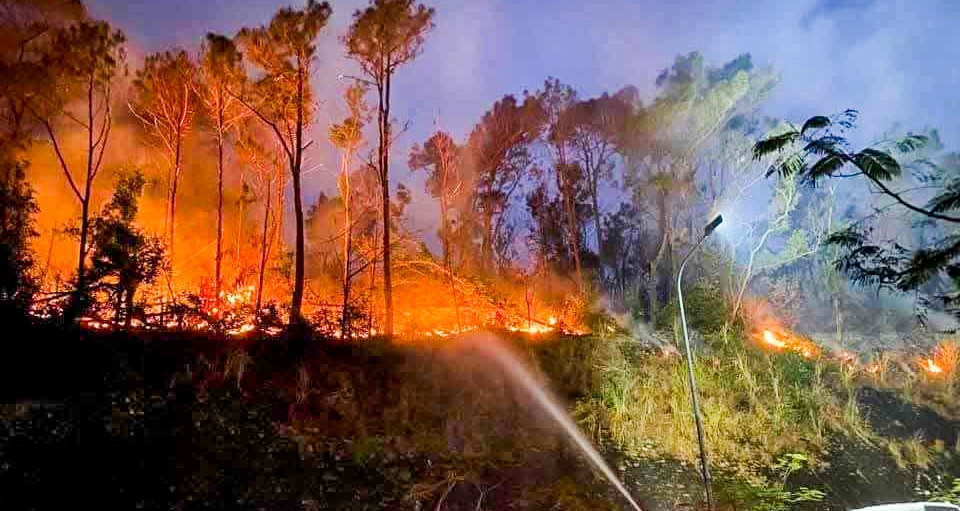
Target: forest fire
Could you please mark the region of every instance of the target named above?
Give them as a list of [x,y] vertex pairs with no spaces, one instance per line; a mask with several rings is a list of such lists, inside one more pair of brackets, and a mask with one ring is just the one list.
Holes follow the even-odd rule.
[[[144,308],[127,324],[109,301],[97,296],[88,315],[78,318],[77,323],[85,329],[101,331],[118,329],[137,330],[163,330],[219,333],[231,337],[241,337],[257,333],[273,336],[280,334],[288,318],[278,300],[272,298],[257,311],[255,303],[256,287],[250,285],[222,291],[216,296],[203,286],[198,294],[182,293],[174,300],[160,300]],[[590,330],[581,323],[582,303],[568,303],[556,308],[547,308],[542,301],[529,297],[527,307],[508,301],[493,302],[474,295],[460,307],[444,306],[442,292],[433,294],[441,298],[436,302],[420,303],[413,300],[406,301],[396,320],[396,337],[408,340],[438,340],[487,328],[498,329],[536,337],[548,334],[585,335]],[[343,308],[338,305],[310,300],[305,305],[305,310],[311,311],[309,321],[320,334],[335,339],[360,341],[381,335],[383,330],[374,315],[376,311],[351,311],[348,335],[344,335],[342,320]],[[32,307],[31,312],[36,318],[47,319],[63,315],[71,297],[66,295]],[[153,286],[146,291],[160,296],[163,291]],[[424,286],[430,286],[430,279],[424,279]]]
[[774,347],[783,349],[787,348],[787,344],[785,342],[781,341],[769,330],[763,330],[763,339],[765,343],[769,345]]
[[929,358],[922,358],[917,364],[925,371],[930,374],[940,374],[944,372],[943,368],[938,365],[933,359]]
[[955,342],[949,341],[939,342],[931,357],[920,357],[916,360],[916,364],[925,372],[930,375],[937,376],[945,376],[954,373],[960,363],[960,347]]
[[806,358],[814,358],[820,355],[822,349],[812,342],[789,333],[783,329],[774,325],[770,325],[754,334],[754,338],[763,346],[776,351],[789,351],[797,353]]

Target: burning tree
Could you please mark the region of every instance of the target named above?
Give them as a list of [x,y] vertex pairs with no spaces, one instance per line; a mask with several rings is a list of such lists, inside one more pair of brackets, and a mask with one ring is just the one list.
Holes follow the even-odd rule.
[[[253,169],[254,178],[263,204],[263,213],[259,248],[255,310],[258,314],[262,307],[263,292],[267,265],[270,259],[273,246],[281,231],[281,215],[276,212],[283,210],[284,170],[281,161],[283,149],[278,146],[271,150],[267,145],[259,140],[266,136],[254,125],[243,123],[239,132],[236,147],[239,158]],[[241,210],[238,215],[240,223],[246,215],[245,205],[255,200],[249,196],[250,188],[244,183],[244,194],[238,200]],[[237,230],[237,264],[240,265],[242,260],[241,249],[243,230],[241,223]],[[238,274],[237,284],[241,284],[243,271]]]
[[231,87],[236,88],[236,84],[243,78],[242,56],[231,39],[218,34],[207,34],[201,55],[197,93],[213,123],[213,133],[217,147],[217,228],[215,262],[214,292],[218,301],[221,290],[221,270],[223,250],[223,201],[224,151],[227,135],[247,113],[241,109],[238,101],[228,92]]
[[448,279],[453,297],[457,319],[457,328],[461,328],[459,305],[457,297],[457,288],[452,275],[454,271],[451,252],[456,220],[454,206],[458,203],[462,204],[461,197],[465,196],[466,182],[462,160],[461,150],[449,134],[438,131],[427,140],[422,147],[415,145],[411,149],[408,165],[412,171],[426,169],[429,173],[426,184],[427,191],[435,198],[439,200],[441,219],[441,225],[438,233],[441,241],[443,267],[450,275]]
[[147,56],[142,70],[138,71],[134,83],[133,101],[128,105],[132,113],[140,120],[150,136],[159,147],[167,162],[167,215],[165,220],[167,243],[169,251],[171,277],[167,285],[172,294],[175,253],[176,213],[178,188],[183,172],[184,141],[193,126],[199,107],[196,91],[197,66],[184,50],[174,52],[168,51]]
[[304,218],[301,177],[304,154],[309,144],[305,142],[305,129],[311,122],[314,111],[312,92],[310,85],[312,69],[316,52],[315,40],[333,12],[328,3],[309,0],[303,10],[284,8],[277,11],[269,25],[256,28],[244,28],[236,36],[247,58],[263,74],[238,93],[233,93],[275,136],[285,154],[292,178],[296,235],[295,246],[295,267],[294,286],[290,311],[290,322],[301,325],[305,275]]
[[39,210],[33,188],[27,180],[26,173],[29,163],[23,159],[23,152],[33,141],[36,120],[31,114],[31,105],[46,93],[55,94],[54,82],[43,62],[49,57],[51,39],[58,34],[56,29],[86,16],[82,4],[70,1],[52,0],[37,2],[24,2],[17,0],[0,0],[0,307],[5,318],[8,312],[13,312],[12,316],[23,316],[38,284],[30,272],[34,262],[29,242],[39,234],[34,231],[34,216]]
[[434,10],[411,0],[372,0],[370,7],[354,12],[354,20],[344,41],[349,56],[359,63],[362,71],[370,80],[377,92],[378,148],[377,168],[381,189],[383,224],[382,236],[385,315],[386,335],[391,336],[394,331],[391,271],[391,215],[389,169],[389,154],[393,139],[390,116],[392,78],[398,68],[414,60],[422,50],[425,35],[433,26]]
[[363,98],[365,91],[361,84],[354,84],[346,89],[345,96],[349,114],[340,124],[335,124],[330,127],[330,142],[341,151],[338,186],[343,209],[342,281],[341,335],[345,339],[350,339],[350,301],[351,281],[355,274],[352,263],[354,220],[353,199],[353,187],[351,183],[351,168],[356,151],[363,143],[362,129],[370,117],[369,110]]
[[[77,263],[75,307],[71,307],[67,312],[68,319],[76,314],[86,288],[86,261],[89,250],[90,212],[94,181],[101,170],[112,124],[112,95],[114,80],[126,72],[124,43],[126,38],[121,31],[113,30],[107,23],[82,21],[54,31],[43,64],[48,73],[46,86],[36,96],[28,107],[45,131],[56,155],[60,167],[80,207],[78,259]],[[62,149],[63,132],[59,129],[71,126],[85,133],[84,164],[80,167],[67,156]]]

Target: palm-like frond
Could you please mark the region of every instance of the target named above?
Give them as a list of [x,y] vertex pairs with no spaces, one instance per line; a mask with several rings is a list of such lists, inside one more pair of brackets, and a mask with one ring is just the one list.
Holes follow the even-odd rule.
[[928,204],[928,209],[936,213],[940,213],[960,210],[960,181],[953,181],[947,185],[941,194],[933,198]]
[[846,163],[846,159],[840,154],[833,153],[823,157],[813,164],[809,170],[806,177],[808,180],[815,183],[818,179],[829,176],[839,169]]
[[891,156],[887,153],[876,149],[867,148],[853,155],[851,159],[856,166],[867,175],[874,179],[881,181],[888,181],[901,174],[901,169],[899,163]]
[[927,146],[930,139],[924,135],[910,134],[894,142],[894,145],[897,151],[903,154],[911,153]]
[[835,119],[836,124],[841,125],[841,130],[850,129],[854,126],[858,117],[859,113],[856,109],[847,109]]
[[905,291],[910,291],[929,281],[942,271],[944,267],[953,262],[960,256],[960,240],[955,237],[950,237],[941,241],[939,245],[934,248],[919,249],[914,252],[904,276],[898,283],[898,288]]
[[826,156],[842,152],[842,146],[847,142],[842,137],[831,135],[828,135],[810,140],[804,148],[806,152],[820,156]]
[[944,175],[944,170],[941,166],[927,158],[918,158],[902,166],[906,169],[910,170],[915,179],[922,183],[927,184],[937,182]]
[[801,135],[805,135],[808,130],[815,130],[824,128],[830,125],[831,121],[829,117],[823,116],[814,116],[807,120],[800,131]]
[[789,177],[794,175],[803,173],[806,166],[806,159],[804,153],[798,151],[792,153],[781,159],[777,162],[770,166],[766,174],[767,178],[775,173],[781,177]]
[[790,131],[764,139],[757,141],[753,149],[754,159],[758,160],[767,155],[779,152],[789,145],[800,139],[800,133],[792,128]]
[[830,234],[826,241],[827,245],[833,245],[849,249],[857,248],[863,246],[867,240],[867,234],[853,227],[852,227],[834,232]]

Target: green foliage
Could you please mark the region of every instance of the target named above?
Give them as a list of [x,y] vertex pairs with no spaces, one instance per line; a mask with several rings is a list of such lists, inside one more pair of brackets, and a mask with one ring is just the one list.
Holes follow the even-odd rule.
[[426,32],[433,28],[435,10],[410,0],[371,0],[370,5],[365,9],[355,11],[353,24],[344,40],[348,55],[359,63],[365,74],[381,84],[399,67],[414,59],[422,50]]
[[771,356],[777,371],[782,375],[785,383],[796,386],[804,387],[810,385],[813,381],[816,371],[815,363],[798,353],[794,352],[777,353]]
[[369,462],[371,458],[383,452],[384,448],[384,438],[380,436],[362,436],[354,440],[352,454],[354,463],[362,466]]
[[[857,111],[848,110],[835,117],[816,116],[808,120],[800,131],[791,126],[786,132],[766,137],[754,145],[754,158],[775,157],[767,174],[778,174],[782,180],[797,174],[804,181],[814,185],[826,178],[862,177],[871,186],[877,188],[897,205],[928,226],[922,246],[912,248],[893,240],[878,239],[871,224],[879,216],[879,212],[832,234],[826,242],[842,250],[835,263],[838,270],[860,285],[892,288],[904,292],[914,292],[929,284],[941,289],[935,297],[952,308],[958,298],[956,277],[960,276],[960,246],[954,230],[960,218],[948,215],[960,205],[960,190],[955,159],[950,155],[935,160],[929,157],[942,148],[938,133],[920,134],[909,133],[899,138],[888,138],[857,151],[851,150],[843,132],[854,127]],[[897,191],[909,176],[933,193],[927,204],[915,203],[909,196]],[[844,167],[853,167],[855,172],[843,172]],[[910,169],[913,175],[904,175],[903,169]]]
[[126,38],[122,31],[112,29],[108,23],[100,21],[80,21],[56,30],[44,63],[55,79],[61,80],[64,87],[56,91],[56,95],[46,98],[48,108],[52,106],[59,110],[65,108],[71,93],[78,95],[87,91],[87,87],[92,85],[97,92],[105,93],[116,76],[126,73],[126,53],[124,47]]
[[[692,329],[704,335],[710,335],[720,333],[729,317],[729,306],[720,289],[715,285],[700,283],[684,291],[684,298],[685,312],[688,324]],[[668,305],[659,311],[656,322],[657,328],[671,331],[675,329],[679,318],[679,308],[677,300],[673,299]]]
[[941,502],[960,505],[960,478],[953,478],[951,482],[947,481],[943,481],[944,477],[937,477],[939,483],[933,489],[925,489],[917,488],[918,496],[930,502]]
[[775,482],[759,482],[740,479],[729,479],[723,478],[718,481],[718,496],[721,503],[732,505],[736,509],[742,509],[752,511],[788,511],[794,504],[822,502],[827,495],[820,490],[803,487],[788,490],[787,481],[790,475],[804,468],[809,460],[807,456],[795,453],[788,453],[781,456],[773,466]]
[[27,181],[24,169],[26,163],[14,161],[8,154],[1,154],[0,159],[0,317],[23,316],[37,286],[31,271],[33,267],[33,256],[29,243],[37,234],[34,230],[34,216],[38,211],[32,187]]

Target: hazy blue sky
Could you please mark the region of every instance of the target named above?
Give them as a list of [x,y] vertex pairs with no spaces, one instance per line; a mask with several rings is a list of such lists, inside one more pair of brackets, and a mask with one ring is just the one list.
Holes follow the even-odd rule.
[[[537,88],[548,75],[575,86],[586,97],[633,83],[649,98],[655,76],[679,54],[697,50],[716,66],[744,52],[753,53],[756,63],[773,65],[782,75],[782,81],[766,112],[799,121],[812,114],[859,108],[865,133],[880,131],[899,121],[911,128],[940,127],[948,146],[960,147],[958,88],[960,84],[960,2],[953,0],[879,0],[709,1],[673,0],[657,2],[637,0],[436,0],[428,3],[437,9],[436,29],[428,38],[424,54],[414,64],[400,70],[395,90],[396,117],[411,120],[411,130],[396,147],[396,179],[410,182],[404,163],[409,145],[424,140],[436,120],[461,139],[492,102],[503,94]],[[134,54],[180,45],[194,51],[206,31],[234,34],[241,26],[265,23],[278,6],[292,3],[274,0],[87,0],[95,16],[109,20],[128,32]],[[354,72],[338,41],[356,8],[366,4],[366,0],[333,1],[334,19],[320,43],[320,67],[315,78],[318,93],[328,100],[317,121],[315,163],[331,161],[306,179],[308,196],[331,187],[333,163],[324,142],[327,122],[344,115],[335,92],[344,85],[334,78],[341,72]],[[421,221],[431,214],[416,212]],[[421,187],[415,180],[411,185],[418,193]]]

